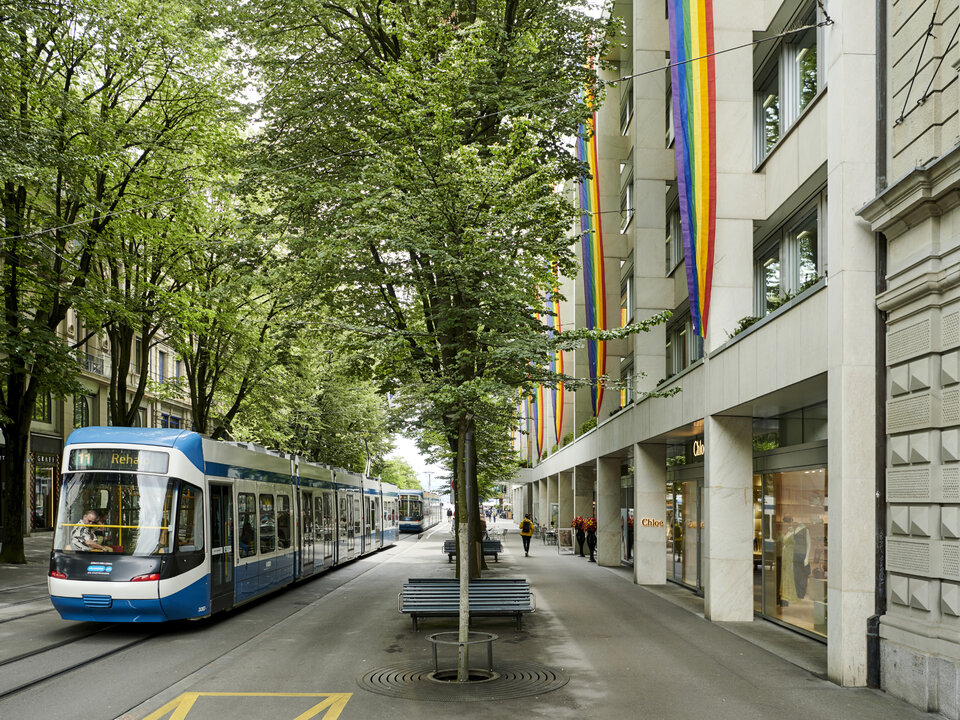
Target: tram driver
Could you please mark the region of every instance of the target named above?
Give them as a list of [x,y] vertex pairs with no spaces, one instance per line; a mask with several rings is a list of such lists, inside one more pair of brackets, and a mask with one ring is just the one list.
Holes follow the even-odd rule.
[[111,551],[111,548],[103,545],[96,540],[92,526],[98,519],[99,516],[96,510],[88,510],[82,515],[81,523],[74,528],[72,535],[71,545],[73,550],[78,551],[83,551],[94,550],[106,552]]

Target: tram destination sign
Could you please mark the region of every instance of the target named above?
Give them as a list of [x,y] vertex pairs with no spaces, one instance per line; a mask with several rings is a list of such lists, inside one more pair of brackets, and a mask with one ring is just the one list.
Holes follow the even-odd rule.
[[72,471],[103,470],[114,470],[135,471],[155,473],[166,473],[168,469],[168,463],[169,457],[167,453],[154,451],[123,448],[90,448],[70,450],[68,469]]

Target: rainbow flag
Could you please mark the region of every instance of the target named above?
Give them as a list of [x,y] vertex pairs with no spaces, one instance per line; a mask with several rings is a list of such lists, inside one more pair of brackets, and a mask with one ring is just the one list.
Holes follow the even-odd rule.
[[537,458],[541,457],[543,452],[544,418],[543,384],[538,384],[536,390],[536,394],[529,398],[530,416],[534,426],[533,430],[536,440]]
[[[559,380],[551,389],[554,424],[556,441],[559,446],[562,435],[564,385]],[[552,327],[548,334],[552,337],[561,333],[559,289],[555,286],[550,298],[550,304],[552,308]],[[551,360],[550,371],[558,375],[562,375],[564,371],[562,350],[557,350]],[[554,271],[557,276],[560,271],[555,266]]]
[[[593,329],[607,329],[606,321],[605,291],[602,231],[599,196],[599,178],[596,141],[596,112],[590,119],[579,127],[576,149],[578,159],[586,164],[590,177],[582,177],[579,186],[579,197],[581,216],[581,247],[586,317],[586,327]],[[606,353],[605,341],[587,341],[588,366],[591,382],[591,392],[594,414],[598,418],[603,397],[601,378],[605,375]],[[588,93],[588,102],[593,106],[593,95]]]
[[678,188],[690,309],[694,331],[705,337],[711,292],[716,224],[716,97],[712,0],[668,0],[671,64],[672,91]]

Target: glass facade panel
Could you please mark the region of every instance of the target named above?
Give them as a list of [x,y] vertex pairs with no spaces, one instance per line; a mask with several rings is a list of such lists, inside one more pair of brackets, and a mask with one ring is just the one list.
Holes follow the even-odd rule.
[[762,562],[755,572],[755,604],[763,614],[815,634],[826,636],[827,608],[827,469],[819,469],[768,473],[754,478],[755,517],[761,534]]

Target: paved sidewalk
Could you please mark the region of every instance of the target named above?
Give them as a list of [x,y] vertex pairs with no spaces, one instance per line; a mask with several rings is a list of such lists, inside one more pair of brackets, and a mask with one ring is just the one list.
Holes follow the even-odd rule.
[[[430,663],[429,634],[456,628],[456,619],[426,619],[416,633],[409,618],[396,612],[396,593],[408,577],[452,577],[455,569],[441,549],[449,528],[441,525],[418,540],[407,536],[398,546],[358,562],[340,585],[219,659],[131,709],[128,718],[169,717],[155,713],[184,697],[206,694],[185,717],[190,720],[282,717],[283,697],[264,698],[263,709],[238,695],[251,689],[305,693],[339,693],[344,698],[339,720],[363,719],[396,720],[436,716],[483,720],[520,716],[527,718],[622,720],[626,718],[740,720],[916,720],[933,717],[875,690],[841,688],[823,679],[825,646],[764,621],[736,624],[711,623],[702,617],[702,601],[684,589],[670,585],[651,588],[634,586],[629,569],[604,568],[533,540],[530,557],[524,557],[516,524],[504,520],[491,527],[508,529],[500,562],[490,562],[486,577],[527,577],[537,598],[537,612],[524,618],[521,632],[508,618],[478,618],[472,629],[496,634],[494,667],[507,663],[552,668],[570,679],[562,688],[534,696],[490,701],[439,701],[426,682],[415,699],[391,697],[365,690],[358,681],[372,670]],[[0,590],[11,581],[42,581],[47,567],[40,560],[49,549],[49,538],[29,538],[31,565],[19,568],[0,566]],[[243,609],[216,627],[245,622]],[[268,602],[290,602],[291,591]],[[336,582],[335,573],[310,583]],[[196,630],[213,635],[214,627]]]

